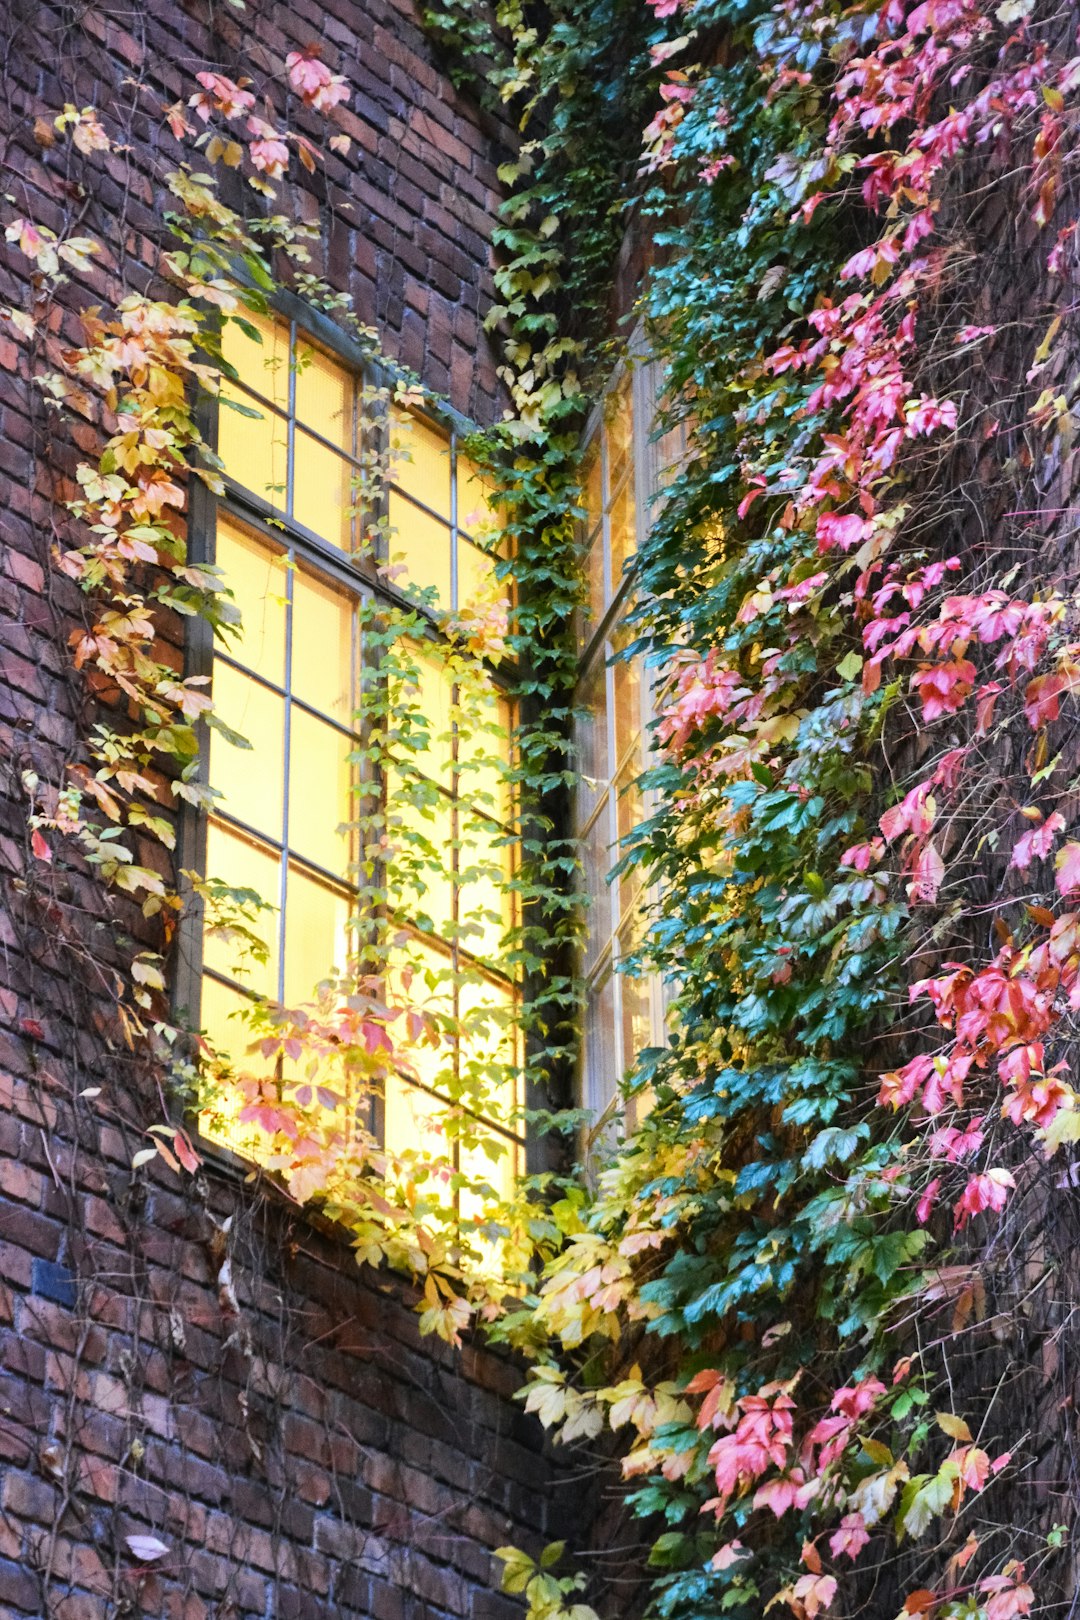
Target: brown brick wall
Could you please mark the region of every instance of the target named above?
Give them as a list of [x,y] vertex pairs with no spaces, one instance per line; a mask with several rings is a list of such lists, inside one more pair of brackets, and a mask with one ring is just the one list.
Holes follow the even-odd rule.
[[[160,1166],[130,1170],[146,1124],[162,1115],[153,1069],[127,1046],[115,1015],[117,979],[139,940],[159,945],[158,925],[104,891],[92,871],[61,846],[49,867],[29,856],[30,772],[46,794],[62,785],[95,716],[87,683],[72,670],[67,636],[86,616],[85,598],[50,567],[51,546],[65,537],[64,480],[99,441],[95,403],[73,424],[48,412],[27,376],[27,350],[0,335],[0,1358],[0,1616],[90,1620],[135,1613],[198,1620],[244,1616],[499,1620],[517,1607],[498,1595],[492,1548],[512,1539],[533,1548],[582,1524],[582,1490],[545,1452],[538,1429],[511,1398],[522,1376],[511,1362],[476,1344],[455,1352],[419,1336],[407,1284],[359,1270],[346,1246],[281,1204],[212,1169],[183,1185]],[[157,292],[162,202],[151,177],[162,160],[177,160],[157,108],[190,93],[199,68],[249,74],[281,109],[284,54],[314,41],[354,92],[333,117],[354,146],[290,189],[286,205],[323,226],[315,264],[379,333],[385,350],[480,423],[502,410],[492,355],[479,325],[488,302],[500,131],[487,129],[441,75],[407,0],[251,0],[243,12],[220,0],[160,0],[80,6],[10,0],[0,15],[0,152],[4,224],[16,215],[107,241],[112,259],[71,282],[46,341],[78,341],[73,311],[132,286]],[[44,149],[29,131],[68,102],[98,107],[112,135],[124,129],[131,150],[91,165],[91,188],[63,142]],[[0,244],[0,304],[29,305],[25,260]],[[125,1538],[156,1535],[167,1552],[141,1565]],[[163,643],[181,663],[181,626],[164,624]],[[320,128],[292,106],[289,121],[314,137]],[[151,845],[136,858],[162,862]]]

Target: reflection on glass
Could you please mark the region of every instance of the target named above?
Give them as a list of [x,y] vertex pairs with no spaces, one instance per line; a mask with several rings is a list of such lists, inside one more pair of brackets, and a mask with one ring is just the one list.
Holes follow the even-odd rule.
[[320,867],[341,877],[347,876],[352,856],[353,836],[347,824],[353,819],[352,768],[349,762],[352,740],[334,727],[293,705],[290,758],[289,847]]
[[298,420],[342,450],[352,453],[352,406],[353,384],[351,375],[328,357],[305,343],[302,336],[298,344],[296,376],[296,412]]
[[392,531],[389,542],[391,564],[401,566],[402,572],[394,576],[399,586],[407,582],[419,589],[433,588],[435,605],[449,608],[451,597],[451,530],[447,525],[411,504],[394,490],[389,493],[389,519]]
[[215,664],[213,678],[213,698],[216,710],[225,724],[249,742],[251,748],[243,749],[225,740],[217,730],[210,730],[209,780],[222,796],[221,807],[231,816],[281,842],[283,827],[284,699],[218,658]]
[[342,550],[350,550],[352,491],[352,469],[349,463],[298,428],[295,433],[293,515],[297,522]]
[[218,423],[217,447],[227,475],[278,510],[285,510],[287,505],[288,437],[285,419],[225,382],[221,389]]
[[292,690],[295,696],[344,725],[351,724],[356,704],[354,694],[355,668],[354,637],[356,625],[355,597],[307,569],[298,566],[293,582],[292,661]]
[[258,841],[226,827],[215,818],[211,818],[207,830],[206,870],[208,877],[222,881],[232,888],[252,890],[274,910],[260,909],[253,917],[245,919],[245,926],[267,946],[268,958],[264,965],[256,960],[239,937],[230,937],[208,930],[204,934],[204,962],[207,967],[241,983],[258,995],[276,997],[278,991],[280,871],[280,855]]
[[228,642],[229,654],[247,668],[279,686],[284,686],[288,579],[285,555],[251,536],[220,515],[217,526],[215,560],[241,614],[242,632],[239,639]]
[[294,862],[289,862],[286,891],[284,998],[287,1005],[309,1000],[316,985],[334,970],[341,971],[348,960],[350,900],[347,893],[315,878]]
[[392,418],[390,440],[392,458],[391,475],[394,484],[443,518],[449,520],[451,511],[450,486],[451,463],[449,440],[434,427],[418,417],[395,412]]

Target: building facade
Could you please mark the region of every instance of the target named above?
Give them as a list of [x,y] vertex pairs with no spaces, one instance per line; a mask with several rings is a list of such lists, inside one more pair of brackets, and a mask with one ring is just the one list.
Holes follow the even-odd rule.
[[[314,227],[310,264],[375,335],[382,353],[446,403],[435,416],[409,407],[382,429],[409,440],[387,492],[403,568],[448,609],[469,604],[492,566],[473,529],[487,493],[457,445],[462,428],[496,421],[505,405],[482,317],[490,303],[499,167],[514,138],[453,88],[407,0],[265,3],[248,12],[206,0],[78,10],[43,0],[14,0],[4,9],[6,209],[63,239],[77,229],[105,245],[101,257],[75,265],[30,347],[0,334],[3,551],[0,567],[0,753],[3,759],[0,931],[0,1616],[88,1620],[138,1612],[191,1620],[250,1615],[499,1620],[515,1606],[500,1594],[496,1547],[573,1539],[594,1514],[596,1487],[553,1457],[515,1399],[521,1369],[478,1341],[456,1351],[420,1335],[408,1285],[358,1266],[343,1240],[252,1182],[235,1120],[203,1111],[205,1139],[227,1147],[182,1181],[159,1159],[136,1167],[153,1087],[116,1020],[117,984],[136,956],[160,942],[160,923],[115,898],[78,857],[35,858],[27,818],[38,803],[55,804],[103,697],[73,666],[69,646],[85,627],[86,597],[53,567],[77,463],[101,442],[101,410],[91,397],[73,419],[52,412],[33,376],[78,335],[77,311],[116,301],[126,288],[165,297],[162,170],[182,161],[168,113],[187,104],[197,71],[223,73],[315,138],[315,115],[300,104],[283,108],[284,62],[295,51],[323,60],[349,87],[333,118],[340,142],[311,173],[295,163],[281,195],[292,216]],[[175,820],[176,861],[279,896],[252,976],[220,940],[185,931],[174,944],[173,1002],[230,1048],[229,1014],[254,992],[292,997],[336,967],[353,902],[343,805],[353,790],[351,710],[365,668],[356,605],[387,589],[386,574],[349,568],[352,481],[363,470],[365,362],[353,328],[296,298],[278,303],[256,358],[234,334],[237,381],[216,428],[226,491],[188,502],[191,555],[222,567],[245,611],[244,638],[210,662],[177,614],[161,615],[161,657],[212,674],[216,699],[254,740],[259,776],[216,734],[203,766],[222,797],[213,815]],[[626,811],[614,797],[640,751],[646,709],[639,675],[605,673],[600,631],[615,648],[627,505],[643,501],[616,408],[599,435],[604,579],[584,678],[616,683],[614,752],[594,772],[605,809],[584,830],[602,861]],[[516,985],[491,959],[501,916],[482,876],[437,886],[425,914],[409,923],[409,948],[436,961],[473,953],[497,1042],[507,1040]],[[431,749],[425,819],[448,850],[479,840],[495,863],[510,859],[497,793],[462,788],[462,758]],[[413,1070],[372,1127],[393,1145],[437,1129],[442,1077]],[[111,141],[90,193],[74,175],[53,121],[64,108],[97,110]],[[41,287],[11,236],[0,267],[0,301],[11,310],[39,310]],[[476,1124],[496,1181],[514,1176],[523,1147],[508,1113]],[[633,924],[633,896],[590,967],[603,983]],[[640,1040],[642,1012],[624,990],[619,1039]],[[437,672],[423,702],[437,718],[450,700]],[[493,732],[508,731],[504,696],[492,680]],[[611,1084],[595,1079],[589,1097],[603,1107]]]

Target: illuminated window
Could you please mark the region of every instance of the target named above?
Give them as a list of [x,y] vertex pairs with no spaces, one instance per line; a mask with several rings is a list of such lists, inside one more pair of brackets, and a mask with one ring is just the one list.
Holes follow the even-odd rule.
[[[618,658],[632,638],[625,621],[632,602],[632,562],[638,545],[638,528],[657,480],[657,469],[672,447],[651,445],[648,432],[654,416],[652,367],[623,368],[599,408],[587,438],[583,472],[585,521],[581,535],[587,595],[578,626],[579,680],[576,697],[575,751],[578,774],[575,816],[588,902],[583,960],[586,994],[582,1049],[582,1103],[599,1119],[610,1119],[620,1096],[620,1083],[641,1049],[664,1042],[664,988],[655,976],[634,976],[618,970],[641,942],[646,898],[639,870],[631,870],[611,878],[621,842],[646,813],[639,780],[647,765],[652,704],[649,674],[642,657]],[[632,1126],[645,1103],[638,1097],[627,1111]]]
[[[364,933],[357,801],[377,791],[398,802],[392,768],[379,783],[363,782],[360,693],[386,677],[386,648],[366,629],[376,608],[419,602],[418,639],[411,648],[413,706],[426,722],[425,745],[409,767],[411,790],[390,820],[401,869],[387,892],[412,898],[392,910],[397,946],[387,973],[422,986],[432,1011],[453,1019],[484,1009],[468,1042],[416,1043],[380,1098],[342,1103],[342,1129],[361,1122],[395,1151],[411,1148],[454,1157],[459,1168],[507,1192],[523,1165],[520,1126],[512,1119],[517,1097],[498,1097],[499,1117],[476,1115],[465,1142],[449,1146],[442,1129],[449,1108],[467,1106],[469,1075],[515,1057],[517,989],[499,958],[499,940],[512,918],[497,867],[510,876],[514,849],[501,760],[507,759],[513,712],[494,672],[480,673],[469,723],[462,725],[460,678],[437,633],[437,613],[492,605],[506,591],[481,540],[490,492],[449,431],[408,409],[388,408],[360,360],[348,365],[292,322],[249,317],[225,327],[224,350],[240,381],[223,384],[217,436],[228,492],[217,504],[208,550],[235,596],[243,624],[239,639],[215,651],[212,668],[215,713],[250,749],[213,730],[208,755],[209,785],[221,795],[203,822],[204,870],[210,878],[256,893],[271,905],[254,924],[260,951],[246,937],[211,928],[195,949],[201,1026],[238,1069],[259,1070],[240,1014],[256,998],[292,1007],[310,1000],[317,985],[358,958]],[[250,1157],[257,1143],[219,1101],[202,1118],[207,1133]],[[371,476],[378,458],[386,476]]]

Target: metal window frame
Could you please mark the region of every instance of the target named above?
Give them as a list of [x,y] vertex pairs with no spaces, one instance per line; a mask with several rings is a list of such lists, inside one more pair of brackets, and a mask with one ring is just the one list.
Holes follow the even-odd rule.
[[[386,557],[351,556],[292,517],[296,412],[296,369],[293,360],[300,331],[351,373],[354,381],[353,454],[346,453],[316,432],[308,435],[358,469],[362,467],[355,412],[365,391],[413,381],[407,373],[372,355],[366,346],[294,294],[282,291],[268,302],[269,318],[289,325],[288,415],[239,378],[238,385],[260,408],[286,420],[288,439],[286,506],[283,510],[224,475],[225,496],[215,496],[199,476],[189,479],[188,556],[193,563],[213,563],[219,510],[360,598],[363,594],[419,614],[437,632],[434,614],[376,571]],[[446,527],[450,551],[451,604],[457,600],[459,541],[484,552],[470,533],[458,526],[457,460],[460,439],[475,431],[475,425],[446,403],[424,401],[434,407],[413,413],[447,435],[450,458],[450,517],[435,511],[388,479],[383,480],[377,517],[386,518],[390,491]],[[171,998],[174,1016],[185,1017],[193,1030],[199,1027],[202,981],[207,974],[243,991],[203,964],[203,908],[189,885],[181,879],[183,910],[177,936]],[[205,872],[209,812],[184,802],[178,819],[177,870]],[[189,620],[185,651],[185,673],[211,677],[216,656],[241,669],[215,642],[212,627],[199,615]],[[449,943],[406,924],[424,943],[445,958],[455,973],[460,966],[474,968],[497,988],[521,992],[514,978],[493,972],[455,939]],[[460,1104],[454,1104],[514,1146],[523,1171],[532,1145],[530,1132],[511,1129]],[[199,401],[196,420],[205,442],[216,452],[220,406],[208,394]],[[466,808],[503,834],[513,834],[514,828],[450,792],[455,840],[458,836],[457,816]],[[209,781],[209,725],[202,719],[195,725],[199,744],[195,778],[204,787]],[[288,866],[288,795],[285,791],[279,924],[284,937]],[[202,1149],[240,1171],[250,1172],[251,1162],[235,1151],[199,1136]],[[380,1142],[384,1133],[383,1102],[372,1097],[370,1127]],[[286,647],[285,728],[289,731],[291,706],[291,647]],[[341,889],[356,888],[299,856],[311,873]],[[275,842],[226,815],[240,833],[270,845]],[[509,688],[508,672],[488,668],[496,688]],[[388,412],[379,430],[378,453],[386,450]],[[455,932],[460,898],[457,886],[451,891]],[[289,748],[286,734],[283,767],[285,784],[289,779]],[[357,655],[359,679],[369,670],[360,648]],[[446,1100],[417,1080],[408,1084]],[[322,713],[301,702],[301,706],[331,724]],[[292,606],[292,568],[288,572],[288,596]],[[291,642],[292,613],[287,616],[287,636]],[[278,990],[285,969],[282,949]]]

